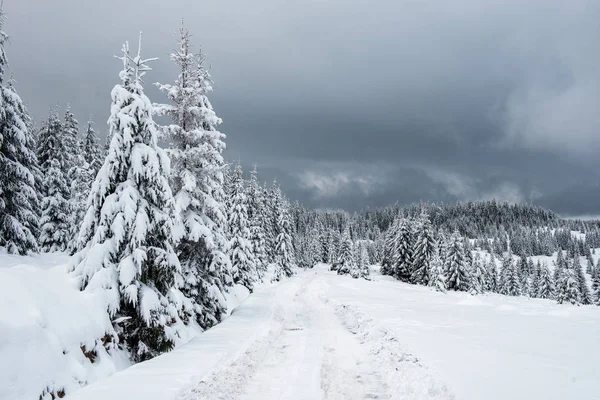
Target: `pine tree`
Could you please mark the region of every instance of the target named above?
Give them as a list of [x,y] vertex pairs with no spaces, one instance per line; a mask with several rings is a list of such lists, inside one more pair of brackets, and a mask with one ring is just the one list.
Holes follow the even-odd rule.
[[486,288],[486,276],[487,272],[480,258],[479,254],[477,254],[473,262],[471,276],[471,284],[472,290],[476,293],[483,293]]
[[556,291],[556,299],[559,304],[570,303],[575,305],[579,305],[581,301],[580,285],[575,272],[572,268],[566,268],[561,272],[559,281],[557,282]]
[[401,219],[398,224],[398,228],[394,240],[393,258],[394,262],[394,276],[398,279],[404,282],[410,282],[413,258],[413,248],[411,227],[409,221],[405,219]]
[[346,229],[342,235],[342,239],[340,243],[340,247],[338,251],[339,257],[338,261],[341,265],[338,270],[338,274],[349,274],[356,269],[356,265],[354,256],[353,251],[353,245],[348,229]]
[[70,220],[71,212],[69,202],[70,193],[64,172],[67,159],[65,145],[62,135],[62,127],[57,113],[54,109],[49,115],[48,119],[41,128],[38,143],[38,159],[40,163],[40,167],[44,172],[41,190],[42,196],[39,243],[42,251],[66,251],[70,240]]
[[256,268],[260,278],[266,271],[268,260],[266,249],[266,243],[264,223],[266,216],[264,208],[264,201],[262,198],[262,190],[258,183],[256,167],[251,171],[250,180],[247,188],[248,212],[250,235],[250,240],[252,251],[256,261]]
[[[39,195],[36,185],[34,173],[38,171],[37,159],[34,150],[34,139],[30,128],[31,124],[29,115],[20,98],[14,88],[12,79],[7,86],[1,86],[0,125],[0,246],[5,247],[8,253],[25,254],[38,251],[36,235],[39,231],[37,206]],[[0,85],[3,80],[3,67],[6,63],[4,52],[4,43],[7,37],[1,30],[4,19],[4,15],[0,12]]]
[[546,263],[540,266],[540,276],[537,289],[536,297],[545,299],[549,299],[554,298],[554,284],[553,277]]
[[370,263],[369,257],[366,245],[362,242],[357,246],[358,250],[358,257],[356,257],[357,263],[356,261],[356,266],[355,270],[351,271],[351,276],[355,278],[360,278],[369,279],[370,273],[369,267]]
[[71,220],[70,216],[69,195],[69,190],[62,171],[61,164],[58,159],[52,158],[46,163],[50,165],[45,168],[45,177],[43,184],[46,192],[42,202],[42,217],[40,221],[41,231],[39,240],[42,251],[49,252],[66,251],[70,241],[70,226]]
[[432,227],[427,213],[423,211],[416,226],[417,230],[416,241],[414,248],[414,254],[412,266],[412,273],[411,278],[412,282],[424,285],[428,285],[429,277],[429,271],[431,267],[431,260],[436,250]]
[[278,269],[277,278],[280,278],[281,274],[289,277],[293,275],[293,270],[296,265],[294,250],[292,243],[292,232],[290,220],[287,203],[283,200],[277,210],[277,231],[279,232],[276,239],[275,254],[275,258]]
[[183,25],[180,30],[179,49],[170,55],[170,59],[177,65],[179,75],[173,84],[157,84],[158,88],[166,94],[172,104],[154,104],[154,113],[171,118],[172,124],[163,129],[163,134],[170,144],[167,150],[172,166],[170,181],[174,196],[177,221],[175,234],[178,243],[176,251],[181,263],[185,283],[181,290],[191,301],[191,310],[184,310],[204,328],[208,328],[219,322],[226,311],[225,291],[233,282],[230,259],[226,254],[228,247],[225,232],[227,221],[225,205],[223,168],[224,164],[222,153],[225,148],[224,135],[216,129],[222,121],[216,115],[206,95],[212,90],[209,74],[205,67],[202,54],[196,55],[191,51],[190,32]]
[[397,232],[398,225],[398,221],[394,221],[390,226],[387,231],[385,237],[384,249],[383,253],[381,269],[381,273],[384,275],[394,275],[394,271],[395,257],[394,258]]
[[430,276],[428,286],[433,287],[438,291],[443,292],[447,291],[446,284],[445,269],[439,252],[435,252],[433,257],[431,261]]
[[579,256],[576,252],[572,264],[572,268],[575,273],[579,285],[580,299],[580,303],[586,305],[592,303],[592,297],[585,276],[584,272],[579,259]]
[[81,147],[82,152],[86,162],[89,166],[89,168],[94,179],[103,163],[104,159],[103,153],[99,143],[98,137],[93,127],[93,121],[90,119],[87,124],[86,132]]
[[593,304],[600,306],[600,272],[599,274],[598,268],[594,268],[594,273],[592,277],[592,291],[593,289],[592,300]]
[[517,264],[512,260],[512,255],[509,250],[505,256],[502,263],[502,269],[501,273],[502,277],[501,282],[501,294],[512,296],[517,296],[521,295],[521,284]]
[[150,69],[146,64],[154,59],[144,60],[140,57],[141,35],[137,55],[131,58],[127,42],[123,47],[123,69],[119,75],[121,83],[112,90],[111,115],[108,122],[113,137],[108,155],[92,187],[88,210],[79,235],[78,252],[72,259],[71,268],[82,290],[105,290],[109,316],[116,321],[117,329],[122,335],[135,361],[144,361],[172,348],[174,333],[170,325],[171,321],[178,318],[181,300],[186,297],[177,289],[183,285],[180,263],[173,247],[173,197],[168,183],[169,163],[167,155],[157,146],[158,134],[152,116],[152,105],[143,92],[141,77]]
[[234,282],[245,286],[251,291],[257,279],[256,264],[250,240],[250,231],[248,227],[247,201],[244,190],[242,172],[241,166],[237,165],[233,174],[233,178],[230,196],[230,207],[228,211],[228,223],[230,240],[228,253],[232,263],[232,270]]
[[461,238],[456,231],[450,236],[450,241],[447,250],[445,262],[446,287],[448,290],[463,291],[468,291],[471,287],[471,282],[469,270],[466,264],[465,256]]
[[72,167],[69,175],[72,179],[69,190],[69,197],[70,227],[68,251],[73,255],[77,250],[77,241],[80,228],[87,211],[87,203],[92,183],[94,182],[95,174],[90,165],[85,160],[83,156],[79,156],[75,165]]
[[499,289],[498,276],[498,268],[496,264],[494,255],[492,253],[487,260],[486,265],[486,290],[496,293],[498,293]]
[[61,135],[65,151],[65,158],[63,164],[63,174],[66,176],[69,183],[73,181],[75,172],[75,167],[80,163],[80,159],[83,155],[80,147],[78,123],[68,105],[63,119],[62,130],[62,135]]
[[566,262],[563,256],[563,251],[559,248],[555,265],[553,279],[554,277],[554,281],[558,283],[561,279],[561,274],[564,269],[566,269]]

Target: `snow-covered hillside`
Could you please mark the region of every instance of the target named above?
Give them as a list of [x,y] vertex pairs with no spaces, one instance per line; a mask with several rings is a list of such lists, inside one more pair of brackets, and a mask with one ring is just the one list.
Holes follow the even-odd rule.
[[[1,302],[12,306],[0,309],[1,336],[10,339],[0,343],[0,358],[3,371],[0,398],[21,399],[37,398],[41,387],[49,382],[72,381],[66,399],[100,399],[346,399],[380,398],[395,399],[563,399],[567,398],[590,399],[600,390],[600,373],[593,363],[600,354],[600,314],[595,306],[558,305],[554,301],[488,294],[475,296],[465,293],[438,293],[429,288],[402,283],[374,272],[372,281],[339,276],[321,264],[280,283],[260,287],[222,323],[166,354],[104,377],[128,365],[127,359],[103,358],[92,365],[81,353],[79,346],[100,333],[104,327],[93,297],[74,289],[62,270],[65,257],[58,255],[23,259],[2,254],[5,268],[0,268],[0,282],[7,297]],[[73,377],[95,383],[76,391]]]

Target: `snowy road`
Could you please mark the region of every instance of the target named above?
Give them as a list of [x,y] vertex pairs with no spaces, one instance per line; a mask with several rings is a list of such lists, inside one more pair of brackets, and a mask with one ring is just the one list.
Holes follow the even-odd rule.
[[211,399],[454,399],[593,399],[600,389],[600,373],[593,363],[600,355],[600,314],[596,307],[577,307],[556,304],[550,301],[492,295],[472,296],[466,293],[441,294],[426,288],[403,284],[386,277],[376,276],[374,281],[359,280],[329,272],[326,266],[318,266],[275,285],[268,285],[257,290],[221,324],[173,351],[150,361],[136,365],[77,392],[66,398],[93,400],[143,398],[147,400],[180,399],[186,400]]
[[[351,325],[346,323],[347,313],[338,311],[328,300],[329,284],[323,277],[329,274],[324,267],[318,267],[314,270],[293,278],[295,285],[279,291],[276,296],[276,309],[270,322],[271,330],[267,336],[253,344],[243,355],[215,371],[182,398],[187,399],[232,399],[237,398],[245,400],[282,399],[416,399],[453,398],[442,385],[435,383],[421,366],[398,348],[393,348],[394,339],[381,333],[377,339],[393,343],[384,350],[392,350],[383,358],[377,353],[384,349],[379,342],[377,346],[366,332],[373,333],[371,327],[363,325],[363,321]],[[415,370],[422,381],[415,385]],[[407,378],[411,380],[408,384],[401,382]],[[410,375],[402,376],[408,370],[412,371]],[[429,386],[420,383],[425,381]]]

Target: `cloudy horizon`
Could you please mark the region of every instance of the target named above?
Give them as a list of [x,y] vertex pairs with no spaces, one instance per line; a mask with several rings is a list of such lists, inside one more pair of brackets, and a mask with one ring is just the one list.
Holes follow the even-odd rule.
[[160,57],[146,77],[146,93],[155,103],[167,100],[152,84],[173,82],[177,72],[167,56],[176,46],[177,32],[182,16],[193,35],[195,49],[201,46],[211,67],[215,91],[209,96],[216,112],[224,121],[221,129],[227,136],[227,160],[239,161],[245,168],[257,164],[262,181],[276,179],[290,198],[312,207],[353,209],[422,201],[495,200],[538,204],[565,215],[598,215],[600,139],[600,57],[594,42],[600,35],[600,3],[589,0],[563,2],[500,0],[443,2],[422,0],[366,2],[356,0],[292,2],[263,1],[258,3],[206,1],[193,4],[180,0],[165,3],[155,0],[122,2],[111,0],[100,2],[69,0],[7,0],[4,5],[8,20],[4,28],[11,38],[6,55],[19,92],[36,122],[44,118],[50,107],[70,105],[82,126],[92,114],[98,131],[103,136],[110,103],[110,90],[118,82],[119,62],[113,58],[125,40],[136,43],[139,31],[144,31],[143,57]]

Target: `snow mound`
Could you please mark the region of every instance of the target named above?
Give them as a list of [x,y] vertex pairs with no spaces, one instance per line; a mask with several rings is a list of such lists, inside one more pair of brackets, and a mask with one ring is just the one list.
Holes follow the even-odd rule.
[[[19,263],[15,262],[14,256],[0,254],[0,265],[13,265],[8,268],[0,268],[0,346],[0,358],[3,372],[0,376],[0,399],[36,399],[44,393],[72,392],[85,384],[96,381],[130,365],[126,353],[117,351],[110,356],[99,341],[111,328],[111,323],[104,308],[104,302],[96,295],[80,292],[66,274],[67,255],[38,255],[30,257],[19,257]],[[60,265],[49,268],[48,263],[63,261]]]

